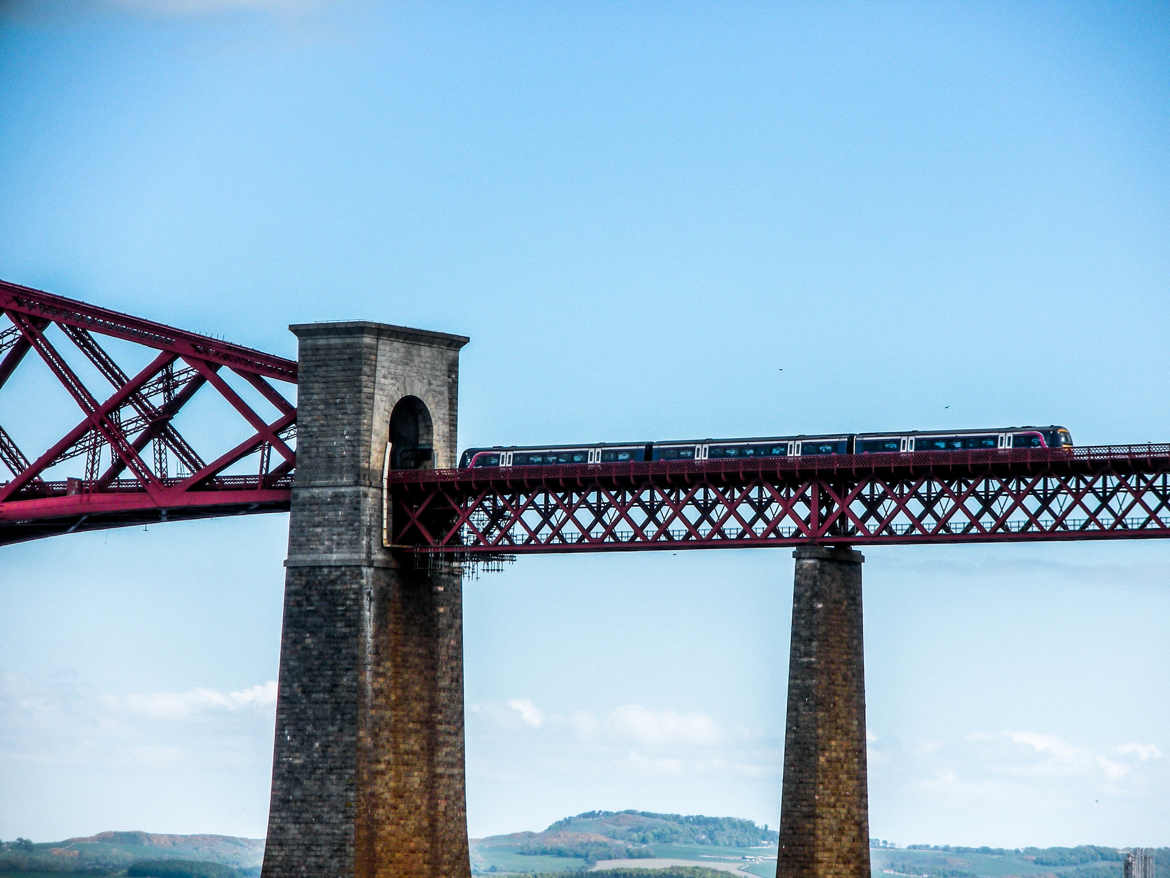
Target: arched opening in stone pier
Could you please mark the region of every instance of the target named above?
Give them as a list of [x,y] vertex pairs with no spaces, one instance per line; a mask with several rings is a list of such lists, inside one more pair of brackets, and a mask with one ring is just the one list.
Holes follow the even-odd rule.
[[425,404],[417,397],[408,395],[399,400],[392,410],[389,424],[390,456],[390,468],[395,470],[412,469],[429,469],[434,467],[433,434],[433,421]]

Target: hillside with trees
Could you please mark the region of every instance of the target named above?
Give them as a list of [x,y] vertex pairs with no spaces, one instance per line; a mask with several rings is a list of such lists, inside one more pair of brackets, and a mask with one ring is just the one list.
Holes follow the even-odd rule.
[[737,849],[777,844],[778,833],[740,818],[672,814],[627,810],[623,811],[590,811],[556,821],[541,832],[524,832],[486,838],[473,842],[473,848],[490,860],[490,852],[508,852],[524,856],[574,858],[588,864],[614,859],[641,859],[657,856],[663,846],[728,848]]

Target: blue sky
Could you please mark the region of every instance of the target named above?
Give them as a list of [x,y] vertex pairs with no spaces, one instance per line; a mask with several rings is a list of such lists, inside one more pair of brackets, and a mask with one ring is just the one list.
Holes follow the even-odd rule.
[[[377,4],[283,0],[98,0],[68,4],[8,3],[0,13],[0,277],[294,357],[290,322],[361,318],[464,333],[461,445],[1033,423],[1066,423],[1079,443],[1166,440],[1170,260],[1170,14],[1164,4],[1000,3],[684,4]],[[1170,592],[1164,543],[870,549],[864,570],[871,828],[882,839],[957,844],[1170,844]],[[0,590],[0,837],[45,840],[115,828],[262,835],[267,805],[287,519],[274,516],[111,531],[6,548]],[[583,809],[628,807],[778,820],[792,569],[788,550],[528,559],[467,584],[465,593],[469,824],[473,835],[537,827]],[[34,447],[50,416],[15,395],[0,396],[0,425]]]

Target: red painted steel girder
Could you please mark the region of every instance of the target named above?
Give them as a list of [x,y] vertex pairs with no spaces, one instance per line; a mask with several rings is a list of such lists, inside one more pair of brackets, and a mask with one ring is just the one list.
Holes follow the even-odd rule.
[[[0,544],[65,533],[125,525],[288,509],[295,455],[296,408],[274,384],[296,386],[297,362],[0,280],[0,400],[10,422],[0,426],[0,479],[7,468],[12,478],[0,482]],[[14,438],[51,404],[48,400],[21,398],[2,393],[17,370],[46,369],[78,408],[67,419],[73,426],[30,454]],[[236,434],[236,440],[218,439],[211,455],[201,454],[176,426],[176,419],[198,395],[201,403],[209,395],[216,396],[234,424],[219,423],[199,432],[220,436]],[[131,343],[149,363],[127,370],[100,341],[99,336]],[[84,470],[61,472],[65,462],[84,456]],[[246,385],[262,403],[248,402],[239,391]]]
[[393,544],[408,553],[464,556],[702,548],[736,548],[810,544],[904,544],[1170,537],[1170,444],[1080,447],[1071,450],[1029,449],[755,459],[392,472],[388,478]]

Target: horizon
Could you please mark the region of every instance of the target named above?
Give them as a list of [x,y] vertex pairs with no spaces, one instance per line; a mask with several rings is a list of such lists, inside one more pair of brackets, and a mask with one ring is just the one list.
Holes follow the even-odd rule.
[[[957,845],[942,841],[911,841],[905,842],[871,836],[871,849],[874,841],[883,841],[885,849],[909,849],[916,846],[928,846],[934,848],[958,848],[974,850],[982,847],[1007,851],[1043,850],[1055,848],[1104,847],[1123,852],[1145,848],[1170,850],[1170,846],[1144,845],[1102,845],[1091,842],[1085,842],[1075,845],[1053,845],[1045,846],[1031,845],[1008,847],[989,845]],[[778,833],[778,826],[764,825],[734,815],[694,814],[683,814],[671,812],[649,812],[636,809],[601,810],[596,809],[558,818],[540,829],[525,828],[481,836],[469,836],[469,841],[480,841],[490,838],[531,832],[542,833],[559,821],[594,814],[603,816],[627,813],[657,816],[747,820],[763,832]],[[191,837],[225,838],[259,842],[265,841],[265,836],[244,836],[216,833],[155,832],[148,829],[106,829],[87,835],[80,835],[45,840],[27,839],[37,844],[48,844],[96,839],[106,835],[126,834],[165,837]],[[0,842],[11,842],[17,840],[0,838]],[[762,847],[772,844],[768,842],[751,847]]]

